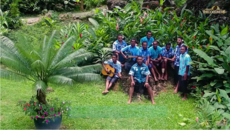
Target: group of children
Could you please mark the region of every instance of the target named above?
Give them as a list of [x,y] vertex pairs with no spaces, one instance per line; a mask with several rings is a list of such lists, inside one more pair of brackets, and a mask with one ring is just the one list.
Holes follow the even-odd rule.
[[[152,36],[151,31],[148,31],[145,37],[141,38],[140,42],[143,46],[139,48],[136,40],[134,39],[131,40],[131,45],[127,45],[127,44],[123,39],[122,35],[118,35],[116,40],[113,44],[113,52],[112,59],[104,62],[103,65],[108,64],[116,70],[116,74],[112,77],[108,76],[106,80],[106,89],[101,93],[105,94],[109,92],[108,90],[117,79],[122,78],[121,71],[123,70],[120,68],[124,67],[131,77],[131,86],[129,90],[129,99],[128,103],[131,103],[132,96],[134,91],[136,91],[142,94],[147,90],[149,94],[152,102],[154,105],[155,103],[153,99],[153,94],[151,86],[149,84],[149,76],[152,74],[155,81],[162,80],[167,80],[168,76],[167,66],[170,65],[174,70],[174,82],[176,86],[174,92],[175,94],[179,91],[182,92],[181,96],[183,96],[182,100],[187,99],[187,81],[189,74],[190,76],[191,59],[188,53],[188,49],[183,43],[183,38],[178,36],[177,41],[177,45],[174,50],[171,46],[171,43],[167,43],[165,47],[158,46],[159,43]],[[109,70],[104,67],[107,71]],[[158,71],[160,69],[161,73]]]

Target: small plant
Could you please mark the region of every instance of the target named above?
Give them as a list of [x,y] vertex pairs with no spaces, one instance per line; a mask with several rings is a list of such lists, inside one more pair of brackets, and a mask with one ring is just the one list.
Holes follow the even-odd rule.
[[32,97],[29,102],[23,101],[19,101],[18,105],[22,108],[26,115],[30,116],[31,119],[35,119],[36,120],[39,118],[45,119],[44,122],[45,123],[49,123],[49,120],[47,119],[53,119],[53,121],[55,117],[64,116],[70,117],[71,108],[70,103],[71,105],[71,101],[61,101],[57,98],[53,99],[47,99],[47,104],[41,104],[37,101],[36,96],[32,96]]
[[44,23],[43,21],[42,25],[52,27],[54,27],[56,22],[54,19],[53,21],[51,17],[44,17]]

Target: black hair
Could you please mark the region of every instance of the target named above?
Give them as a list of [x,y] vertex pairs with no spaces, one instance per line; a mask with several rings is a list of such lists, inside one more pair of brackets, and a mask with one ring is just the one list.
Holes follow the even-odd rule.
[[142,44],[142,46],[144,42],[145,43],[147,44],[147,41],[143,41]]
[[177,37],[181,39],[182,43],[184,43],[184,41],[182,37]]
[[136,39],[134,38],[132,38],[131,41],[134,40],[136,44]]
[[166,43],[166,46],[169,45],[171,46],[171,43]]
[[147,35],[149,33],[153,34],[152,33],[149,29],[149,31],[147,31]]
[[154,42],[152,43],[157,42],[158,46],[159,44],[159,42],[157,41],[152,41]]
[[114,55],[117,59],[117,55],[116,54],[112,54],[112,58]]
[[184,47],[187,52],[187,46],[183,45],[180,47]]
[[121,34],[120,34],[116,37],[119,38],[117,37],[122,36],[123,39],[123,35]]
[[138,57],[144,58],[143,57],[139,55],[138,54],[136,59],[138,59]]

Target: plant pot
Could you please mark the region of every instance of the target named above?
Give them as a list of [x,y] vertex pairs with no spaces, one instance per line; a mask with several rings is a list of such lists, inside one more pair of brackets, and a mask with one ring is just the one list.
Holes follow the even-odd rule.
[[[58,116],[54,118],[54,122],[52,118],[45,119],[39,118],[36,120],[34,118],[34,122],[36,129],[59,129],[61,125],[62,119],[62,115],[60,116]],[[48,124],[47,122],[46,124],[46,120],[49,120]]]

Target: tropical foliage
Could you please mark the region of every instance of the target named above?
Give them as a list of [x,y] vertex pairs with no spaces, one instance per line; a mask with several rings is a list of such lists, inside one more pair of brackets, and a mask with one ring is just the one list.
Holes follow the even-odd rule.
[[30,80],[34,82],[34,87],[37,93],[36,97],[38,101],[37,103],[41,104],[48,105],[46,98],[46,90],[48,86],[48,83],[52,83],[60,85],[63,84],[68,84],[70,85],[74,83],[74,81],[95,80],[99,80],[100,76],[94,72],[101,68],[101,64],[96,64],[83,66],[79,66],[80,63],[85,60],[93,54],[83,49],[80,49],[76,51],[70,51],[72,50],[71,46],[73,45],[73,41],[74,37],[69,37],[58,50],[54,48],[55,30],[49,39],[45,36],[43,43],[39,49],[40,50],[35,50],[31,44],[26,44],[26,37],[20,36],[22,37],[18,43],[16,44],[6,37],[1,36],[1,40],[2,42],[0,47],[1,51],[1,65],[5,65],[5,68],[1,68],[1,77],[13,79],[17,80],[26,79]]

